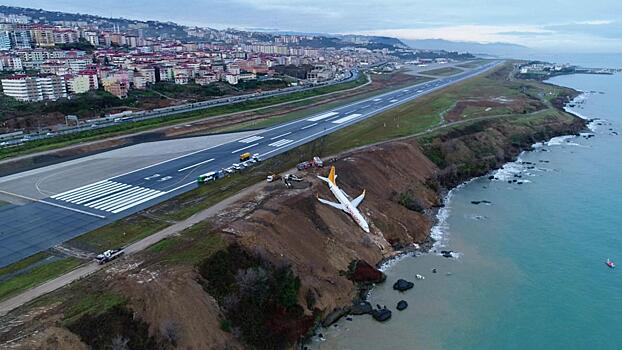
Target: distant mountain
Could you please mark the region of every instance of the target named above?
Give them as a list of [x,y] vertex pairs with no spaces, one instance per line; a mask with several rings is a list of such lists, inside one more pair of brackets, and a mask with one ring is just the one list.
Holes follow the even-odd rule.
[[454,51],[461,52],[467,52],[478,55],[483,55],[501,57],[522,57],[534,52],[531,48],[517,44],[505,43],[484,43],[460,41],[452,41],[440,39],[424,39],[420,40],[402,40],[412,48],[417,49]]
[[381,36],[374,36],[352,35],[341,35],[342,40],[349,42],[356,43],[372,43],[390,46],[402,48],[407,48],[408,46],[403,42],[397,38]]

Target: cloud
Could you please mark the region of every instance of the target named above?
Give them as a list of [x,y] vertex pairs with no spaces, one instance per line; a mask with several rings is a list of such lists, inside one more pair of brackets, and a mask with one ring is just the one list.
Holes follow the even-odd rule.
[[544,29],[554,31],[561,34],[566,34],[587,35],[595,37],[613,39],[619,39],[622,43],[622,22],[610,20],[595,20],[591,21],[582,21],[567,23],[549,25],[544,27]]
[[574,22],[575,24],[586,25],[602,25],[611,24],[615,22],[616,21],[610,20],[590,20],[586,21],[580,21]]
[[507,33],[517,33],[537,35],[549,33],[536,26],[527,25],[517,26],[470,25],[460,25],[456,26],[443,26],[423,28],[415,28],[389,29],[366,31],[359,32],[362,34],[392,36],[411,40],[424,39],[442,39],[454,41],[467,41],[485,43],[508,41],[509,37],[517,35]]
[[499,35],[508,36],[515,36],[526,37],[537,36],[552,35],[555,33],[552,31],[507,31],[505,32],[500,32],[496,33]]

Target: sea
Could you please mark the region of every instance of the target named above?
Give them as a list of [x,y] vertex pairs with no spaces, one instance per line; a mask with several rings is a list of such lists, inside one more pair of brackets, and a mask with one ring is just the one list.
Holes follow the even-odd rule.
[[[609,75],[569,75],[552,78],[550,83],[571,87],[584,92],[570,109],[579,116],[597,119],[583,135],[556,138],[537,145],[520,155],[519,159],[492,173],[499,180],[489,180],[487,176],[472,180],[451,191],[446,198],[446,207],[438,213],[438,225],[431,232],[437,240],[433,253],[404,256],[383,267],[388,280],[370,291],[369,302],[393,310],[393,317],[385,323],[376,322],[368,315],[343,318],[332,326],[318,330],[309,343],[311,349],[495,349],[622,349],[622,108],[622,74]],[[589,67],[622,68],[622,56],[609,55],[607,61],[600,55],[569,56],[561,60]],[[392,290],[392,285],[400,277],[414,282],[414,288],[403,293]],[[401,299],[409,304],[405,311],[397,311],[395,307]],[[447,259],[439,254],[440,250],[452,250],[455,257]],[[609,259],[621,265],[611,269],[604,263]],[[416,273],[426,278],[417,281]]]

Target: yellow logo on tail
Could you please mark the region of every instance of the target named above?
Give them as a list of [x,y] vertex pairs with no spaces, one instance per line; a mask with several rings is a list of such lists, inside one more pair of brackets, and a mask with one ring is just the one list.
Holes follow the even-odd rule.
[[336,177],[335,172],[335,167],[333,166],[331,166],[331,169],[328,178],[330,182],[334,185],[336,185],[335,178]]

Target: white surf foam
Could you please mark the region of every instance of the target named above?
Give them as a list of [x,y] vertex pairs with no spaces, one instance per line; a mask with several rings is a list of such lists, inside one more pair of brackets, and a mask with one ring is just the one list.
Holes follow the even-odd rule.
[[581,146],[580,144],[573,142],[569,141],[577,137],[573,135],[563,135],[565,136],[560,136],[552,138],[552,139],[547,142],[546,143],[547,146],[555,146],[564,145],[577,146]]

